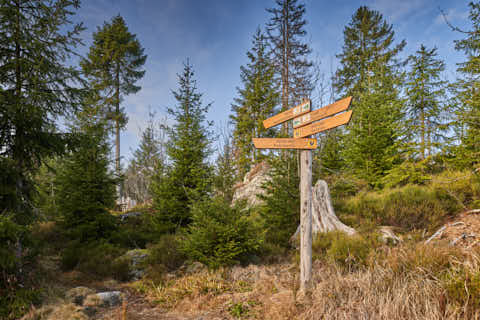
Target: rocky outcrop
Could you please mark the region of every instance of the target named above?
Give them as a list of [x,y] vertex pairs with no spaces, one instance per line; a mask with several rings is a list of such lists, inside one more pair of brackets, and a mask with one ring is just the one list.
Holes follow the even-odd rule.
[[245,176],[243,181],[235,185],[234,188],[233,203],[239,200],[244,199],[246,200],[249,206],[255,206],[261,204],[263,201],[256,196],[260,194],[264,194],[264,190],[261,188],[262,184],[270,179],[268,175],[268,172],[270,168],[267,162],[261,162],[252,168]]
[[119,261],[127,261],[129,268],[129,275],[132,280],[138,280],[144,276],[145,272],[145,267],[144,260],[149,256],[148,250],[144,249],[135,249],[127,251],[124,255],[116,259]]

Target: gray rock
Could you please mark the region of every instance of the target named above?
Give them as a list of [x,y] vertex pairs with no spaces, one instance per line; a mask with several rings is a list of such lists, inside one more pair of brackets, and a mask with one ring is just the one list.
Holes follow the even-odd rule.
[[130,267],[130,276],[131,276],[133,280],[138,280],[144,276],[145,272],[143,263],[148,256],[148,251],[144,249],[135,249],[127,252],[120,258],[123,259],[127,259]]
[[93,300],[97,300],[98,305],[102,306],[109,307],[115,306],[121,304],[122,300],[123,300],[122,295],[120,291],[110,291],[108,292],[102,292],[95,294],[95,295],[97,299],[93,299]]
[[380,226],[378,230],[380,234],[380,239],[383,243],[396,245],[403,241],[402,240],[402,239],[395,234],[393,230],[394,228],[390,226]]
[[233,203],[243,199],[247,201],[248,205],[252,207],[261,204],[262,200],[257,197],[257,195],[266,193],[262,186],[263,184],[271,178],[268,174],[270,168],[267,162],[261,162],[252,168],[245,176],[242,182],[235,185],[234,188]]
[[193,263],[187,266],[186,271],[187,274],[199,273],[200,272],[207,269],[205,265],[199,262],[193,262]]

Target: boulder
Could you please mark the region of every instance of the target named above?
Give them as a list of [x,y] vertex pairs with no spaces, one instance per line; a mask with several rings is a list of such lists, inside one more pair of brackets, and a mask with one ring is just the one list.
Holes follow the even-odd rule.
[[380,226],[378,230],[380,234],[380,241],[381,241],[386,244],[392,244],[396,245],[403,241],[402,240],[402,239],[396,235],[395,234],[393,230],[394,228],[390,226]]
[[127,261],[129,268],[129,276],[134,280],[139,280],[145,274],[144,265],[143,263],[148,256],[149,255],[148,250],[144,249],[135,249],[127,251],[124,255],[116,259],[120,260]]
[[264,161],[254,166],[245,176],[242,182],[236,184],[234,187],[233,203],[240,200],[245,199],[249,206],[255,206],[260,204],[263,202],[256,196],[260,194],[264,194],[265,190],[261,188],[262,184],[270,179],[268,172],[270,168],[267,162]]
[[110,307],[120,305],[123,299],[122,295],[120,291],[110,291],[108,292],[102,292],[94,294],[88,295],[85,300],[85,306],[90,307]]

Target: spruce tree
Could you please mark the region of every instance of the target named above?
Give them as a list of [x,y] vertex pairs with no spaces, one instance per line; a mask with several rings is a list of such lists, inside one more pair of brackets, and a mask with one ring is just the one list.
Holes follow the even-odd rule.
[[[276,7],[266,10],[272,15],[267,25],[267,32],[269,41],[278,79],[281,85],[281,111],[286,110],[301,102],[305,98],[309,97],[314,87],[313,74],[313,63],[307,59],[311,51],[310,47],[302,39],[306,36],[306,32],[304,28],[307,22],[304,17],[305,13],[305,5],[297,2],[299,0],[275,0]],[[283,125],[283,133],[288,135],[288,122]]]
[[342,96],[350,95],[354,97],[352,105],[354,112],[344,140],[345,148],[344,156],[347,164],[357,176],[364,179],[371,185],[377,184],[379,179],[399,160],[397,150],[401,133],[403,114],[403,102],[400,98],[400,88],[402,77],[399,68],[400,63],[397,56],[405,45],[405,40],[394,46],[394,34],[393,27],[387,23],[379,12],[362,6],[353,14],[351,22],[344,28],[344,45],[341,53],[336,56],[340,59],[340,66],[335,74],[334,86],[338,94]]
[[92,112],[92,108],[87,107],[76,122],[72,131],[78,138],[76,149],[65,158],[57,176],[56,183],[58,190],[56,194],[56,201],[62,218],[62,224],[72,239],[82,243],[86,243],[100,239],[108,238],[114,227],[113,219],[107,210],[113,208],[115,201],[115,186],[117,182],[109,168],[110,164],[108,139],[106,123],[95,118],[96,112]]
[[422,44],[416,54],[410,56],[410,70],[407,75],[406,90],[408,101],[408,115],[409,131],[414,140],[412,142],[417,155],[422,160],[433,154],[434,150],[440,148],[440,142],[445,138],[441,131],[445,130],[444,126],[446,93],[447,82],[441,79],[442,73],[445,69],[445,63],[441,60],[437,58],[437,48],[428,49]]
[[67,65],[67,61],[75,55],[75,47],[80,44],[79,34],[83,29],[82,24],[71,24],[71,17],[79,6],[79,1],[71,0],[43,1],[25,0],[0,1],[0,147],[0,214],[10,211],[15,213],[15,221],[24,224],[32,221],[31,201],[33,188],[31,178],[34,170],[45,157],[63,153],[69,144],[68,136],[59,132],[56,128],[55,120],[59,117],[68,115],[80,104],[82,94],[80,73],[75,68]]
[[212,171],[207,159],[210,154],[211,135],[210,128],[212,124],[206,120],[206,115],[210,106],[202,104],[202,94],[198,93],[192,65],[186,60],[182,74],[178,75],[179,88],[173,94],[177,102],[176,106],[167,108],[167,113],[175,122],[173,126],[167,130],[169,142],[166,150],[171,166],[165,176],[156,176],[152,183],[153,206],[157,211],[160,219],[166,228],[172,231],[177,227],[189,225],[191,218],[190,208],[193,203],[210,194],[212,181]]
[[294,233],[299,223],[300,201],[299,187],[300,179],[298,173],[298,164],[295,152],[287,152],[281,156],[270,157],[269,162],[271,169],[269,172],[270,179],[261,187],[265,190],[265,194],[257,196],[265,202],[260,209],[260,214],[264,223],[264,228],[266,231],[266,240],[270,243],[288,247],[290,238]]
[[233,142],[235,150],[235,160],[238,173],[238,179],[242,179],[254,164],[262,160],[262,156],[259,150],[256,150],[253,145],[252,138],[273,136],[273,130],[266,130],[263,125],[263,120],[273,115],[274,109],[278,102],[278,94],[274,77],[274,68],[266,51],[267,47],[266,39],[260,29],[257,29],[252,42],[252,48],[246,53],[250,63],[241,67],[241,74],[242,88],[237,88],[239,96],[232,106],[233,115],[229,116],[234,127],[233,132]]
[[462,52],[466,55],[466,61],[458,64],[458,71],[463,77],[456,82],[455,87],[457,95],[457,103],[458,109],[456,110],[457,118],[457,135],[460,145],[455,149],[457,166],[465,167],[469,167],[478,165],[480,157],[480,82],[478,78],[480,74],[480,2],[469,2],[470,11],[469,18],[472,24],[472,29],[463,33],[467,36],[464,39],[455,41],[455,49]]
[[143,49],[135,34],[130,33],[124,20],[119,14],[113,18],[111,22],[105,22],[103,26],[93,33],[93,43],[86,58],[81,61],[82,69],[89,80],[92,88],[97,91],[100,104],[104,106],[103,112],[106,118],[114,122],[115,142],[115,163],[116,173],[120,176],[121,167],[120,160],[120,131],[125,125],[127,121],[126,115],[123,109],[120,105],[124,96],[137,92],[142,88],[135,83],[144,76],[145,71],[141,69],[145,63],[147,57],[144,53]]

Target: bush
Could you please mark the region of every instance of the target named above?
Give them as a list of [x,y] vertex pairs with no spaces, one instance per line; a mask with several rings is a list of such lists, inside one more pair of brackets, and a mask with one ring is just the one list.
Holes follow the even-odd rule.
[[64,250],[62,254],[61,265],[63,270],[67,271],[75,269],[82,272],[99,278],[110,277],[120,280],[127,280],[129,276],[129,265],[127,260],[116,259],[126,251],[107,242],[85,244],[73,243]]
[[185,262],[186,258],[185,254],[181,252],[179,247],[180,243],[179,237],[177,235],[167,234],[162,236],[158,242],[148,247],[149,251],[149,255],[147,259],[146,258],[146,263],[154,267],[157,266],[162,266],[168,271],[173,271],[177,269]]
[[126,218],[124,221],[117,221],[118,226],[115,231],[113,231],[109,239],[110,242],[123,247],[132,249],[137,248],[146,248],[147,244],[157,242],[162,235],[166,230],[157,220],[154,214],[150,212],[143,212],[143,214]]
[[365,192],[337,204],[337,208],[339,208],[339,215],[348,215],[356,217],[359,221],[355,224],[361,225],[364,220],[371,221],[378,225],[389,225],[406,229],[406,230],[421,229],[436,229],[439,225],[444,223],[445,219],[455,213],[459,208],[459,204],[457,200],[444,190],[421,186],[412,185],[408,185],[401,188],[386,190],[379,192]]
[[[36,252],[32,250],[32,244],[27,227],[19,225],[14,222],[7,215],[0,215],[0,319],[18,319],[30,309],[31,305],[39,303],[39,290],[34,289],[32,269],[31,264],[35,263]],[[17,244],[21,243],[23,249],[20,257],[16,255]]]
[[203,263],[212,268],[216,268],[224,265],[231,265],[241,262],[246,262],[253,255],[259,252],[262,242],[262,236],[249,218],[250,210],[243,208],[239,205],[232,207],[221,198],[217,197],[212,200],[205,200],[196,202],[192,208],[192,222],[185,234],[185,238],[182,242],[181,249],[189,258]]
[[339,231],[333,231],[335,232],[319,233],[312,245],[313,259],[325,259],[338,264],[349,269],[356,268],[367,265],[367,259],[372,248],[376,246],[376,243],[373,236],[371,239],[366,239],[360,236],[351,236]]

